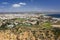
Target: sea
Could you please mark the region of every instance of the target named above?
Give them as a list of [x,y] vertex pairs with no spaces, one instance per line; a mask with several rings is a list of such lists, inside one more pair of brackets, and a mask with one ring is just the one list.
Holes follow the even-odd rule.
[[60,12],[56,12],[52,13],[48,13],[45,15],[50,16],[57,18],[60,18]]

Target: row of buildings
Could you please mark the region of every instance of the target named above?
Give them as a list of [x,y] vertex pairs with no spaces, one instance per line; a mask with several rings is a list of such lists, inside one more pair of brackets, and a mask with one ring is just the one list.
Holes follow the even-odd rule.
[[[26,19],[25,21],[22,22],[22,24],[27,24],[27,25],[39,25],[39,23],[46,22],[48,21],[48,22],[51,22],[54,25],[55,24],[56,25],[57,22],[60,21],[60,19],[59,18],[54,18],[50,16],[46,16],[42,14],[36,15],[36,14],[1,14],[0,17],[1,20],[5,20],[5,19],[23,18]],[[11,26],[9,25],[9,26]],[[15,22],[16,23],[16,22]],[[19,23],[19,22],[18,22]],[[21,23],[21,22],[20,22]],[[13,25],[12,26],[13,26]]]

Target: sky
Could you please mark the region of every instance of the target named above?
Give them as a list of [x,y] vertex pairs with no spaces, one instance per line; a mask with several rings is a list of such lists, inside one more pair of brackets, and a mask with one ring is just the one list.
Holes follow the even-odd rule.
[[60,0],[0,0],[0,12],[24,12],[33,11],[46,12],[44,11],[49,12],[60,12]]

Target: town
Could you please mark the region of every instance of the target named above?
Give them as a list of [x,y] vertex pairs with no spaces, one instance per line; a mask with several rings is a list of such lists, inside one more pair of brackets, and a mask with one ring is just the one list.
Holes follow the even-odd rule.
[[[1,37],[0,35],[0,40],[51,40],[49,39],[54,40],[58,39],[59,40],[60,38],[60,37],[58,34],[60,34],[60,32],[59,31],[57,32],[56,30],[58,27],[58,31],[59,30],[60,26],[60,18],[56,18],[49,16],[44,15],[46,14],[0,14],[0,31]],[[57,37],[57,34],[59,36]],[[56,37],[58,38],[54,38]]]
[[8,27],[11,26],[12,27],[19,24],[20,25],[40,25],[46,23],[51,23],[51,26],[56,27],[60,27],[60,18],[56,18],[49,16],[47,16],[43,14],[0,14],[0,26],[5,25],[3,24],[9,23],[9,25],[7,25]]

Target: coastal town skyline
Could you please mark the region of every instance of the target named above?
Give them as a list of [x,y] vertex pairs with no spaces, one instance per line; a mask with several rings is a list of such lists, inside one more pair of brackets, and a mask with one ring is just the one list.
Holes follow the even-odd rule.
[[34,11],[47,12],[60,12],[60,0],[0,0],[0,12],[24,12],[28,11],[26,12],[30,11]]

